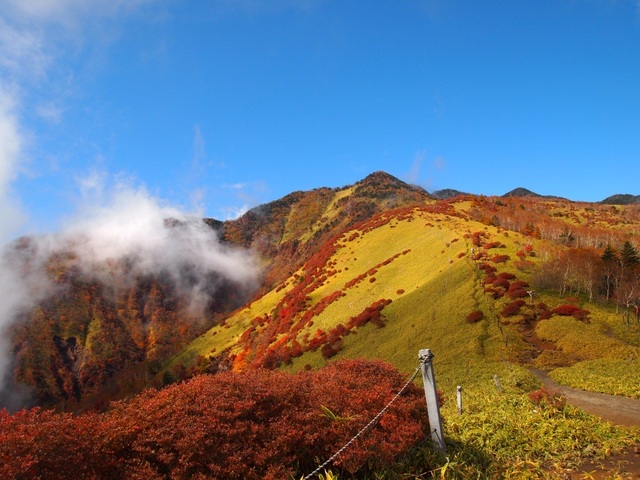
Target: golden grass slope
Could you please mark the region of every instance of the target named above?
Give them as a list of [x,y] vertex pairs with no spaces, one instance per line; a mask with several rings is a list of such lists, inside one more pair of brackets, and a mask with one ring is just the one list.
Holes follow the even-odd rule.
[[[552,222],[542,232],[557,232],[558,239],[567,241],[565,222],[585,223],[584,214],[604,220],[612,208],[566,203],[466,197],[444,202],[436,202],[382,212],[328,239],[291,277],[191,343],[168,367],[193,365],[199,357],[212,358],[224,368],[281,367],[297,370],[322,366],[332,358],[359,357],[387,359],[408,372],[416,365],[418,349],[429,348],[433,350],[443,382],[484,382],[495,373],[517,377],[516,383],[528,382],[519,365],[550,369],[564,367],[551,374],[565,383],[598,392],[591,369],[597,372],[604,385],[609,372],[637,372],[640,346],[640,327],[622,325],[611,306],[579,302],[591,312],[588,324],[572,317],[557,316],[536,321],[536,312],[528,297],[522,311],[510,316],[503,313],[512,298],[493,298],[487,288],[482,263],[497,269],[496,274],[514,274],[518,280],[531,283],[538,265],[552,258],[552,252],[568,247],[533,235],[525,219],[543,228],[545,221]],[[331,200],[322,203],[324,220],[334,217],[339,205],[347,202],[352,189],[344,188]],[[626,233],[638,228],[637,218],[629,208],[608,219],[617,228],[622,224]],[[575,231],[577,243],[607,238],[606,229],[588,228]],[[566,303],[555,292],[535,291],[535,300],[552,308]],[[638,395],[627,373],[607,392]],[[381,317],[372,321],[355,322],[374,307]],[[468,313],[480,310],[485,319],[477,323],[466,322]],[[541,353],[532,335],[547,344]],[[312,232],[320,225],[306,222],[305,229]],[[525,234],[495,224],[523,228]],[[617,364],[626,360],[626,369]]]
[[[460,383],[489,382],[495,373],[505,377],[526,377],[520,368],[507,361],[518,357],[527,347],[510,328],[491,321],[469,324],[465,317],[474,309],[490,310],[489,301],[480,288],[478,269],[471,257],[471,232],[481,230],[496,236],[496,229],[470,220],[452,210],[442,212],[432,206],[399,209],[381,214],[346,231],[325,245],[326,257],[321,253],[280,286],[229,317],[224,324],[216,326],[197,339],[171,362],[189,365],[199,356],[229,358],[233,368],[242,369],[256,359],[257,351],[282,351],[298,343],[303,351],[281,363],[292,370],[320,366],[329,361],[319,348],[307,348],[319,332],[328,332],[362,313],[377,300],[392,300],[383,310],[384,328],[371,323],[354,328],[340,338],[335,358],[350,357],[378,358],[390,361],[403,370],[410,371],[417,367],[418,350],[429,347],[435,354],[440,381],[450,387]],[[302,296],[306,301],[304,307],[292,315],[293,294],[303,281],[307,285]],[[506,247],[501,253],[515,252],[520,237],[503,238]],[[286,314],[293,317],[287,324],[275,326]],[[310,311],[317,311],[305,322],[299,320]],[[319,264],[315,270],[309,266],[315,262]]]

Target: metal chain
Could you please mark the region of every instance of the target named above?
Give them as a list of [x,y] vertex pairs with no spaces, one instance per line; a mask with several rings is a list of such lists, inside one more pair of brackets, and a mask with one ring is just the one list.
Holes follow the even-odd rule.
[[312,472],[304,477],[303,480],[308,480],[315,475],[332,462],[341,454],[357,439],[379,419],[406,389],[416,377],[421,368],[421,365],[419,365],[401,389],[377,415],[366,425],[352,438],[332,456],[319,466]]

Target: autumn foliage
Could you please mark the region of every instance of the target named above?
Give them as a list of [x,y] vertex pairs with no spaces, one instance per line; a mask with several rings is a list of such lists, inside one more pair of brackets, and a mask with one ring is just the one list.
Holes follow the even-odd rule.
[[[404,376],[388,364],[378,361],[349,360],[335,363],[318,371],[292,374],[261,369],[240,374],[229,372],[212,375],[202,375],[159,391],[148,390],[128,401],[116,402],[108,412],[101,414],[89,413],[76,416],[37,409],[10,414],[5,410],[0,411],[0,478],[7,478],[127,478],[179,478],[280,479],[311,472],[323,460],[330,457],[372,419],[404,385]],[[333,467],[345,476],[365,473],[393,461],[428,433],[428,422],[423,393],[412,383],[379,420],[334,462]]]
[[467,315],[466,320],[469,323],[476,323],[480,321],[484,318],[484,314],[482,311],[478,310],[474,310]]

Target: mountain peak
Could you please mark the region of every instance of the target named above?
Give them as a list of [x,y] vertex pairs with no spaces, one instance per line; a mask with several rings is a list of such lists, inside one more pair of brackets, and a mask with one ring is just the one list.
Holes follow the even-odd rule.
[[522,187],[518,187],[518,188],[511,190],[511,191],[504,194],[503,197],[541,197],[541,195]]
[[616,194],[611,196],[610,196],[600,202],[600,203],[604,204],[613,205],[628,205],[640,203],[640,195],[637,196],[629,194]]
[[377,171],[370,174],[362,180],[355,183],[356,191],[360,193],[374,189],[375,195],[367,195],[376,198],[381,198],[388,194],[396,193],[400,190],[413,192],[419,195],[423,195],[428,196],[428,192],[421,187],[409,184],[384,171]]

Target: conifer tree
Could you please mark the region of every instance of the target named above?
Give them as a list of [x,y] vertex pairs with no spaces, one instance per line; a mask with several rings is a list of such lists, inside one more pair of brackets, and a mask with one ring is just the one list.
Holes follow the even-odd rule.
[[616,251],[612,246],[610,243],[608,243],[601,257],[604,262],[606,263],[613,262],[619,259]]
[[636,249],[628,239],[623,246],[620,257],[621,264],[625,269],[632,268],[640,264],[640,257]]
[[609,300],[612,296],[615,285],[616,272],[620,272],[620,260],[616,251],[609,242],[606,247],[601,257],[604,263],[604,274],[603,281],[606,292],[606,299]]

